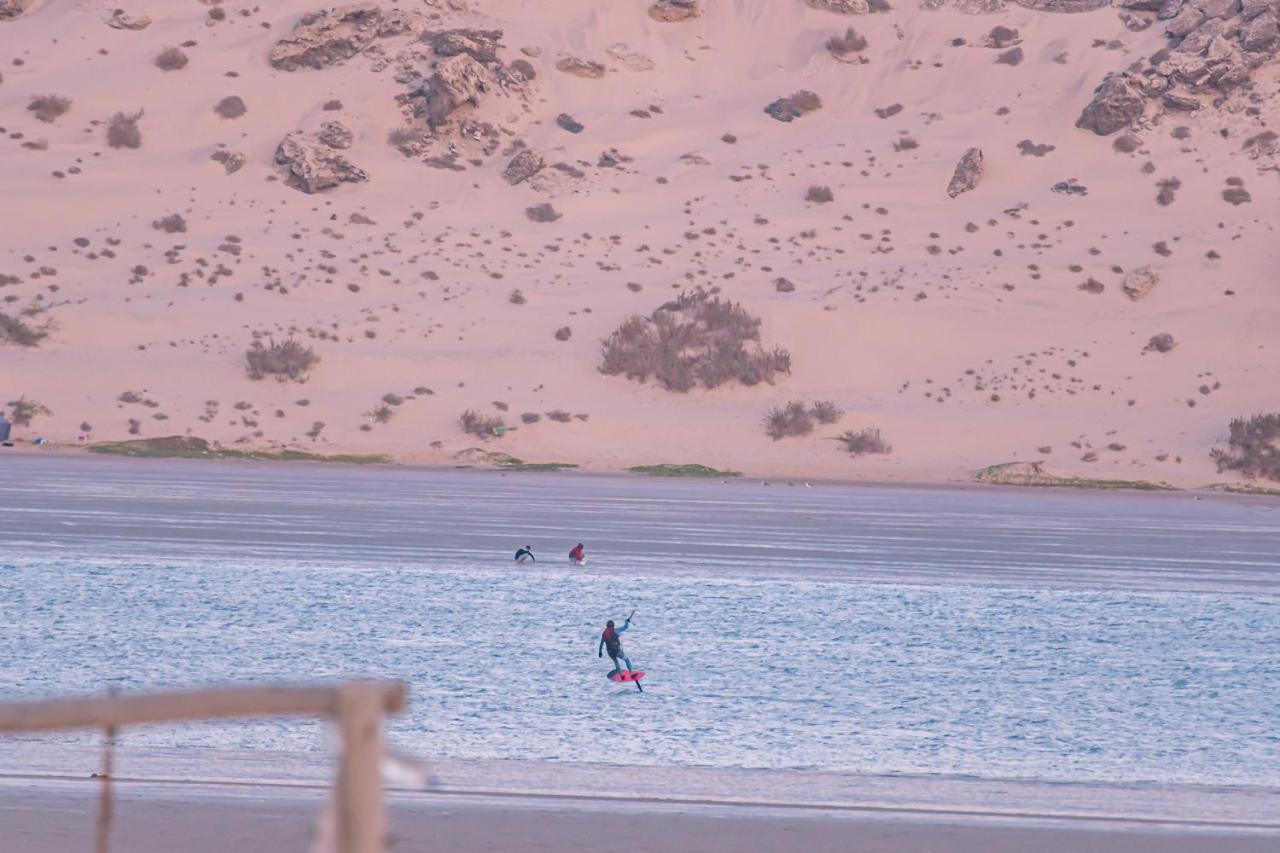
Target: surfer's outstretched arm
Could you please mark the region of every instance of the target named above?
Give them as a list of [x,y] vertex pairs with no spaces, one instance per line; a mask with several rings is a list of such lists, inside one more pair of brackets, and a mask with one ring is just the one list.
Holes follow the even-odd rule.
[[603,637],[601,637],[598,648],[598,657],[603,657],[603,651],[605,643]]
[[627,619],[623,626],[619,627],[615,627],[615,633],[621,633],[629,628],[629,619]]

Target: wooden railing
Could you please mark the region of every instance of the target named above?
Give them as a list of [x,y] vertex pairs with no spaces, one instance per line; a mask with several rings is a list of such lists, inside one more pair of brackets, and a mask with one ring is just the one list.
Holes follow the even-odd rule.
[[338,853],[385,853],[388,821],[380,774],[383,745],[381,722],[384,715],[400,712],[405,704],[405,686],[399,682],[354,682],[333,686],[252,686],[100,697],[0,703],[0,733],[95,728],[111,733],[126,726],[196,720],[295,716],[328,717],[337,723],[343,743],[336,787]]

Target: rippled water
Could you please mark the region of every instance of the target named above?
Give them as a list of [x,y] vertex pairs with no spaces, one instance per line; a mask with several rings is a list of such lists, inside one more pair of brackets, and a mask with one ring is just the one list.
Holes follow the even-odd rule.
[[[411,710],[390,727],[394,741],[422,755],[720,767],[785,767],[868,773],[925,773],[1083,781],[1147,781],[1280,786],[1280,520],[1272,504],[1044,494],[761,486],[235,466],[65,464],[41,469],[40,486],[11,491],[0,528],[1,680],[8,698],[240,680],[317,679],[356,675],[404,678],[411,685]],[[129,731],[130,745],[307,751],[321,742],[312,722]],[[603,622],[636,608],[636,623],[623,639],[635,665],[648,671],[644,693],[607,683],[595,643]],[[579,570],[551,557],[581,537],[589,543],[592,564]],[[508,552],[528,539],[545,557],[534,567],[512,567]]]

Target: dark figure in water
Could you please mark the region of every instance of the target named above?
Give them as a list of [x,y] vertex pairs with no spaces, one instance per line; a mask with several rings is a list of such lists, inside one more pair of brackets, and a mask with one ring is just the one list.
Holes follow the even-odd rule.
[[517,564],[522,564],[528,561],[536,562],[536,559],[532,551],[531,546],[526,545],[516,551],[514,559]]
[[578,543],[569,553],[568,555],[571,562],[576,565],[584,565],[586,562],[584,547],[583,543]]
[[[616,671],[628,671],[632,670],[632,665],[622,648],[619,634],[629,627],[630,619],[629,617],[621,628],[615,628],[614,620],[609,620],[601,636],[598,651],[598,657],[602,657],[606,649],[613,662]],[[620,658],[625,664],[625,670],[619,663]]]

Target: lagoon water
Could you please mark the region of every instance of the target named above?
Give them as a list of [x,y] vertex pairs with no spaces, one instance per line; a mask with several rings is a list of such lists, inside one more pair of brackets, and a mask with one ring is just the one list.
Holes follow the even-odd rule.
[[[533,475],[320,466],[14,457],[3,460],[6,483],[0,521],[0,682],[6,699],[230,682],[385,677],[408,681],[412,704],[388,729],[396,747],[425,757],[579,763],[619,768],[760,768],[832,773],[1132,784],[1280,787],[1280,503],[1263,500],[1026,491],[671,481],[583,475]],[[221,750],[301,754],[327,748],[319,723],[283,722],[129,730],[126,744],[214,761]],[[636,666],[647,671],[644,693],[607,683],[596,643],[603,621],[637,612],[624,643]],[[68,733],[0,742],[7,772],[20,772],[41,744],[93,744],[94,735]],[[589,566],[573,568],[562,555],[579,539],[588,545]],[[515,567],[511,553],[532,543],[539,563]]]

